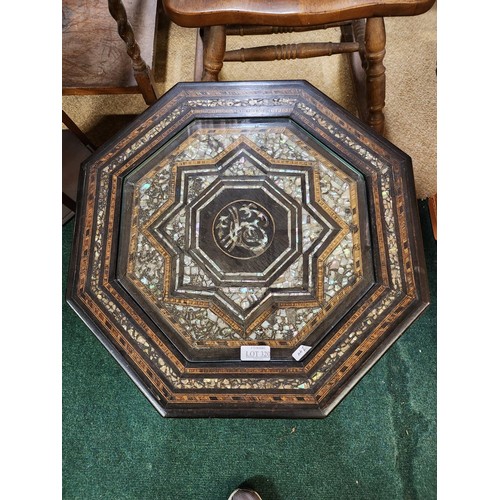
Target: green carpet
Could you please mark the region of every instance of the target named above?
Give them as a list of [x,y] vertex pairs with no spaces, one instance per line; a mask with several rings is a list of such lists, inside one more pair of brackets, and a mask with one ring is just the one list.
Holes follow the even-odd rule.
[[[436,243],[433,239],[426,201],[419,204],[422,223],[432,302],[424,314],[383,357],[325,420],[163,419],[146,399],[117,363],[63,300],[63,468],[63,499],[107,499],[226,500],[232,490],[243,483],[258,490],[264,500],[436,499]],[[63,227],[63,296],[65,291],[73,228],[72,222]]]

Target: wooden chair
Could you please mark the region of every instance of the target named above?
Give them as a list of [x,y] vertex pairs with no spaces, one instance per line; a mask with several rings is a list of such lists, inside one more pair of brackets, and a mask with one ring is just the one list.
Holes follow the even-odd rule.
[[[362,119],[380,133],[384,133],[385,69],[383,63],[386,42],[384,16],[409,16],[421,14],[431,8],[436,0],[380,0],[376,2],[369,0],[195,0],[162,0],[164,8],[172,21],[183,27],[199,28],[203,44],[203,72],[200,79],[207,81],[216,81],[224,62],[237,61],[264,61],[315,57],[343,53],[351,53],[351,66],[355,84],[359,112]],[[226,36],[231,35],[254,35],[275,33],[302,32],[340,26],[342,34],[341,43],[307,43],[258,47],[230,51],[226,51]]]
[[146,104],[152,104],[157,100],[158,94],[152,74],[158,5],[156,0],[112,0],[63,0],[62,64],[63,88],[63,95],[142,93]]
[[82,162],[96,149],[95,146],[86,135],[71,119],[63,110],[62,115],[62,122],[66,125],[67,129],[62,129],[62,223],[63,225],[70,220],[74,215],[76,210],[78,181]]
[[[158,25],[158,0],[150,0],[98,0],[62,0],[62,95],[134,94],[141,93],[147,105],[153,104],[159,96],[153,76],[155,38]],[[71,118],[63,111],[62,121],[67,128],[62,130],[62,224],[67,222],[75,215],[78,179],[81,163],[95,150],[95,146]]]

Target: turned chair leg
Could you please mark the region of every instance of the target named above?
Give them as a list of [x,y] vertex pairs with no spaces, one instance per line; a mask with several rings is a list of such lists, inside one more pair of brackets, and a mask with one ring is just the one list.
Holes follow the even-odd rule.
[[111,15],[117,23],[118,33],[126,45],[128,55],[130,57],[137,85],[147,105],[155,103],[158,99],[157,90],[155,89],[154,80],[151,70],[142,57],[139,46],[136,41],[134,33],[131,26],[128,21],[126,10],[121,0],[108,0],[108,8]]
[[[384,116],[383,109],[385,105],[385,68],[383,64],[386,40],[384,18],[378,17],[376,18],[368,18],[365,25],[364,46],[360,51],[366,76],[366,107],[367,113],[366,120],[369,125],[380,134],[384,134]],[[203,35],[203,66],[202,81],[218,81],[218,77],[222,68],[226,47],[226,27],[222,25],[205,28]]]
[[226,45],[226,37],[225,26],[212,26],[205,29],[203,36],[203,66],[202,81],[218,81],[218,76],[222,68]]
[[386,83],[385,72],[385,67],[383,63],[385,52],[386,37],[384,19],[379,17],[377,18],[368,18],[366,22],[364,55],[366,66],[366,83],[368,116],[367,118],[368,124],[380,134],[384,134],[384,115],[383,110],[385,103],[385,87]]

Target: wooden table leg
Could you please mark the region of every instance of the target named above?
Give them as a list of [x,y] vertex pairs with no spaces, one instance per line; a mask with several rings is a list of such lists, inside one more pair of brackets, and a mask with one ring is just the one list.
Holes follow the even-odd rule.
[[431,222],[434,238],[437,242],[437,193],[429,198],[428,199],[428,203]]

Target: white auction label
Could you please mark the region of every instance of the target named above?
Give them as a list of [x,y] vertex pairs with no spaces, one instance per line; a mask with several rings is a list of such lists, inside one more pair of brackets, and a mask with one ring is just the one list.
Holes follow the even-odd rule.
[[304,345],[300,345],[292,354],[292,356],[295,360],[300,361],[305,355],[305,354],[313,347]]
[[241,346],[240,351],[240,357],[241,361],[270,361],[271,357],[271,350],[269,346],[258,345],[256,346]]

